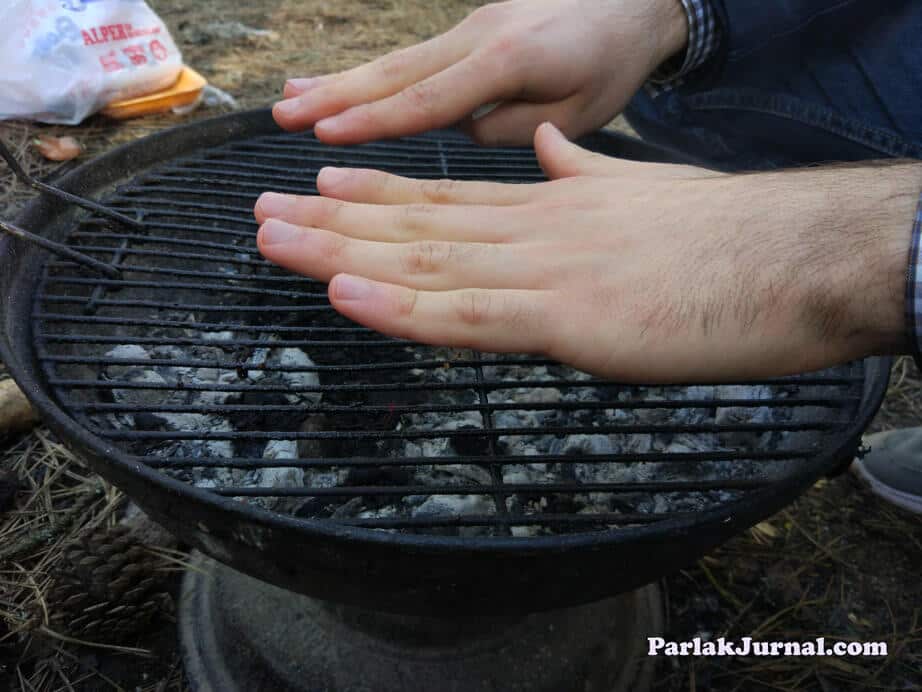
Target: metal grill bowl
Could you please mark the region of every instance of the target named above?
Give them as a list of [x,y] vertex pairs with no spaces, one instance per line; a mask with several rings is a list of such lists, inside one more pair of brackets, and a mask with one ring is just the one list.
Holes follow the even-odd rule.
[[[100,199],[147,224],[143,231],[114,227],[52,199],[38,198],[25,211],[18,224],[121,268],[121,278],[102,278],[16,239],[0,239],[1,358],[56,434],[182,540],[246,573],[308,595],[403,612],[514,613],[587,602],[642,585],[682,566],[791,501],[818,477],[842,467],[883,397],[889,362],[878,358],[807,376],[751,383],[751,387],[642,388],[605,383],[539,358],[434,349],[385,338],[338,317],[326,300],[325,286],[269,265],[256,252],[252,203],[264,189],[315,195],[315,174],[324,165],[361,165],[408,175],[527,182],[543,179],[530,150],[478,149],[453,132],[350,148],[324,147],[309,135],[280,134],[266,110],[197,122],[123,147],[75,170],[59,182],[63,189]],[[624,137],[599,133],[583,143],[603,153],[650,160],[668,160],[669,154]],[[550,446],[544,453],[520,452],[537,439]]]

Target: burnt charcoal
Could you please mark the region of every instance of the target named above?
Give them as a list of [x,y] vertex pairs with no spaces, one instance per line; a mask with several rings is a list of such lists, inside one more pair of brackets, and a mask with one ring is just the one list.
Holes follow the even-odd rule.
[[162,417],[152,413],[143,412],[134,414],[135,429],[151,431],[162,430],[167,428],[167,421]]
[[[324,455],[322,440],[318,439],[298,439],[298,457],[304,459],[313,459],[323,457]],[[327,417],[323,414],[315,414],[306,417],[301,423],[298,430],[305,433],[327,431],[328,427]]]
[[[483,435],[465,435],[452,438],[451,445],[459,454],[467,456],[482,456],[491,454],[491,437]],[[468,424],[463,424],[456,429],[460,430],[478,430],[481,428]]]
[[[251,391],[227,400],[228,404],[239,404],[259,406],[286,406],[288,402],[283,393]],[[252,412],[230,413],[225,416],[234,429],[243,430],[259,429],[265,426],[266,414],[257,410]],[[272,413],[272,429],[280,431],[297,431],[303,422],[304,412],[297,411],[292,413]],[[234,456],[249,457],[261,457],[267,442],[263,439],[239,439],[233,441]]]
[[328,518],[336,508],[335,504],[331,505],[328,499],[313,497],[302,502],[292,511],[293,515],[297,517],[310,519],[315,518]]
[[405,468],[393,467],[354,467],[349,470],[346,477],[346,486],[371,486],[375,485],[388,486],[396,486],[411,485],[414,475]]

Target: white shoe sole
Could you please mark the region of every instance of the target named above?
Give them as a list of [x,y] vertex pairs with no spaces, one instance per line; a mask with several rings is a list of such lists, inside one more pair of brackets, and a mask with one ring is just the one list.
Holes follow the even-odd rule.
[[882,482],[868,472],[860,460],[856,459],[851,463],[851,469],[870,489],[874,493],[889,502],[907,511],[917,514],[922,514],[922,497],[914,494],[899,490]]

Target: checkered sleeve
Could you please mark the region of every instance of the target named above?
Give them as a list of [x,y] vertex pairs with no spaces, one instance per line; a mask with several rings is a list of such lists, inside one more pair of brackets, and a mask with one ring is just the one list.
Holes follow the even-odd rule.
[[650,81],[657,85],[668,85],[679,81],[686,75],[702,65],[713,55],[719,45],[720,33],[713,8],[710,0],[681,0],[688,22],[688,40],[686,50],[660,66],[651,77]]
[[922,197],[920,197],[912,230],[906,291],[906,325],[911,352],[918,367],[922,370],[922,256],[920,256],[920,245],[922,245]]

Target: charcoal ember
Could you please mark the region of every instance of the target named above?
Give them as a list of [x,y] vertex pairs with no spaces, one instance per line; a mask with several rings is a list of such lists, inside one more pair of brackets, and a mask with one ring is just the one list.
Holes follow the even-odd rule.
[[[322,440],[317,438],[300,438],[297,443],[298,449],[298,457],[306,459],[323,457]],[[307,416],[303,419],[298,429],[299,431],[304,433],[321,432],[329,429],[325,414],[315,414]]]
[[387,466],[379,467],[357,467],[349,469],[346,475],[345,484],[349,486],[372,486],[376,485],[387,486],[402,486],[411,483],[413,476],[411,472],[404,468]]
[[[415,518],[430,519],[436,522],[443,521],[447,519],[496,514],[495,506],[490,496],[469,494],[470,495],[431,495],[411,510],[410,515]],[[426,529],[425,533],[438,535],[471,537],[491,534],[492,530],[484,526],[441,526]]]
[[[704,452],[757,450],[769,446],[788,448],[803,444],[803,434],[757,430],[683,431],[683,427],[718,425],[735,428],[789,422],[792,410],[747,402],[790,396],[799,390],[781,386],[630,387],[596,382],[591,376],[561,365],[516,365],[493,359],[478,369],[449,360],[474,358],[468,352],[397,344],[373,352],[388,368],[355,371],[350,364],[370,361],[361,349],[320,347],[310,352],[272,344],[243,350],[234,346],[235,332],[213,332],[208,345],[182,349],[174,347],[115,347],[114,351],[130,363],[109,365],[106,376],[144,383],[193,383],[196,387],[146,391],[154,402],[201,405],[207,413],[162,413],[109,416],[107,420],[139,429],[222,431],[270,429],[306,433],[341,433],[289,441],[261,439],[170,441],[157,445],[157,454],[210,458],[245,456],[278,462],[271,467],[248,470],[206,467],[172,472],[205,488],[231,484],[267,488],[458,487],[458,494],[296,496],[244,500],[303,518],[429,520],[434,524],[410,531],[456,536],[497,535],[498,526],[462,526],[464,517],[496,515],[498,501],[512,515],[658,513],[705,510],[738,497],[738,491],[580,492],[581,485],[767,477],[785,466],[766,467],[744,458],[727,461],[694,458]],[[432,459],[434,463],[376,467],[336,466],[336,459],[351,457]],[[165,360],[218,360],[218,349],[231,353],[236,367],[228,370],[161,363]],[[604,527],[593,523],[562,529],[540,524],[511,526],[512,535],[527,536]],[[222,385],[239,383],[280,386],[282,391],[230,393]],[[624,457],[650,454],[685,455],[690,460],[674,463]],[[251,412],[220,415],[220,406],[240,403],[255,407]],[[141,404],[134,390],[115,390],[115,401]],[[319,402],[340,407],[334,416],[311,411]],[[573,485],[573,491],[541,492],[541,484]],[[486,417],[479,410],[484,395],[488,404],[502,405]],[[286,459],[308,459],[327,464],[283,465]],[[469,457],[495,457],[496,465],[476,465]],[[502,485],[501,491],[471,492],[470,487]],[[619,432],[637,426],[659,428],[650,432]],[[259,412],[261,404],[284,410],[281,414]],[[420,406],[446,406],[447,411],[412,410]],[[543,462],[545,456],[567,457],[567,461]],[[517,457],[514,463],[502,463],[505,456]]]
[[133,414],[135,428],[139,430],[161,430],[166,428],[168,422],[163,417],[153,413],[145,412]]
[[[486,435],[464,435],[451,438],[451,445],[458,454],[469,456],[485,456],[491,454],[491,438]],[[461,424],[456,429],[460,431],[465,430],[482,430],[482,427],[470,424]]]
[[315,367],[314,363],[304,351],[298,348],[279,348],[272,351],[267,360],[267,366],[282,368],[278,372],[280,377],[291,390],[284,395],[287,401],[293,404],[320,402],[321,395],[318,391],[308,391],[321,385],[318,373],[308,369]]

